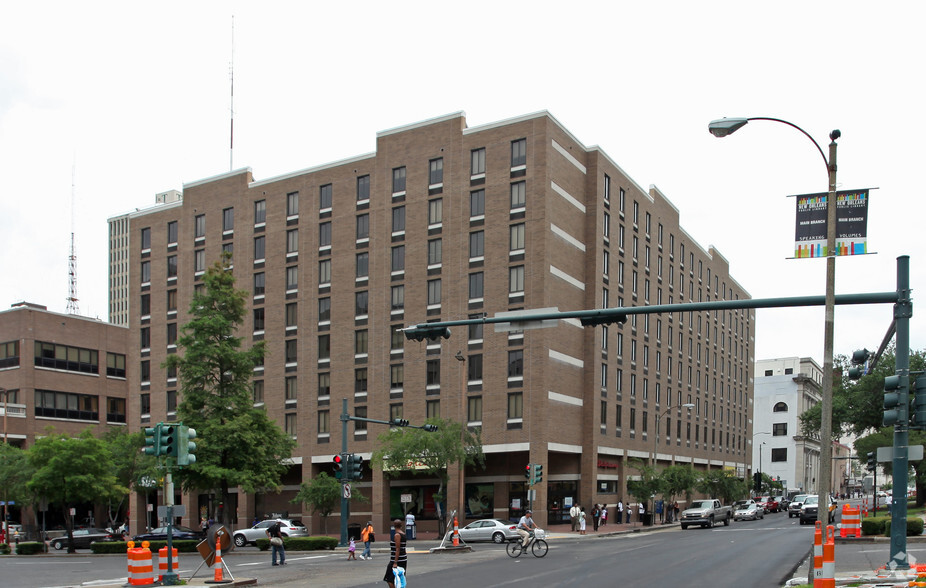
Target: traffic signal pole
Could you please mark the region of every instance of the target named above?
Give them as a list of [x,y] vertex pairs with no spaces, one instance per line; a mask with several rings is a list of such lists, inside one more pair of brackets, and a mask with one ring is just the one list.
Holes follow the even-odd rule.
[[[342,478],[341,506],[340,517],[340,538],[339,547],[344,547],[348,545],[348,522],[350,514],[350,500],[343,485],[348,483]],[[348,422],[350,419],[348,412],[348,401],[345,397],[342,401],[342,413],[340,417],[342,424],[342,439],[341,456],[348,454]],[[342,476],[347,474],[346,464],[342,464]]]
[[[907,507],[909,418],[902,418],[894,427],[892,487],[890,556],[889,567],[896,569],[905,570],[910,568],[907,551],[906,530]],[[899,256],[897,260],[897,301],[894,306],[894,315],[896,329],[895,375],[899,377],[901,382],[899,391],[903,406],[909,410],[910,373],[909,364],[909,320],[912,316],[912,302],[910,296],[909,269],[909,256]]]

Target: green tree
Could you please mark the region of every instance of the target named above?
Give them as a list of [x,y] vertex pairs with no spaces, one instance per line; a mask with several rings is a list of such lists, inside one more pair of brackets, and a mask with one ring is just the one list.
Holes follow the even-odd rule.
[[691,498],[692,490],[696,485],[698,481],[698,475],[691,465],[683,465],[677,464],[665,468],[660,475],[662,482],[662,492],[666,496],[669,503],[673,503],[680,496],[684,495],[686,502],[690,502]]
[[89,428],[76,437],[54,433],[38,438],[28,450],[28,462],[35,471],[26,486],[35,493],[60,508],[66,522],[68,541],[68,553],[74,553],[73,536],[73,520],[69,513],[69,509],[86,502],[95,502],[101,497],[109,497],[128,490],[119,484],[113,472],[113,459],[107,443],[94,437]]
[[114,528],[120,520],[127,520],[126,511],[128,497],[133,489],[138,488],[143,479],[153,480],[159,477],[156,458],[145,454],[141,450],[144,445],[144,434],[141,430],[130,434],[121,427],[112,427],[104,433],[102,438],[107,444],[113,459],[113,473],[119,484],[120,490],[111,496],[106,497],[108,502],[109,525]]
[[[251,379],[254,367],[262,363],[265,351],[263,340],[248,349],[242,349],[242,338],[234,336],[244,318],[247,293],[236,289],[227,254],[222,262],[215,263],[204,275],[204,290],[194,295],[190,308],[191,319],[183,328],[183,335],[178,341],[179,354],[169,356],[163,367],[177,369],[181,385],[182,399],[176,412],[182,423],[197,430],[196,464],[181,469],[177,477],[184,489],[217,489],[222,504],[230,504],[231,488],[240,487],[246,492],[279,491],[282,477],[290,466],[286,463],[295,444],[262,409],[254,407]],[[220,522],[229,525],[233,514],[229,509],[221,509]]]
[[748,495],[748,485],[744,480],[738,477],[730,470],[713,469],[705,472],[701,475],[696,487],[701,492],[712,498],[720,499],[724,505],[730,505],[736,500],[740,499]]
[[[328,534],[327,527],[328,518],[341,501],[342,486],[340,481],[330,476],[325,472],[321,472],[308,483],[304,482],[300,485],[300,489],[296,496],[291,502],[307,505],[312,513],[321,515],[323,524],[323,534]],[[358,491],[354,489],[350,501],[355,502],[368,503],[368,499]]]
[[444,493],[449,479],[448,468],[459,464],[484,466],[484,457],[480,438],[478,432],[453,421],[432,418],[425,421],[438,427],[437,432],[428,432],[418,428],[393,427],[378,437],[379,448],[372,453],[371,462],[388,474],[395,475],[420,474],[438,478],[440,482],[438,492],[434,495],[439,523],[439,532],[443,533],[444,518],[441,509],[441,504],[445,498]]
[[[664,482],[653,466],[637,458],[631,458],[628,466],[640,472],[639,478],[627,480],[627,491],[640,502],[649,504],[656,494],[664,491]],[[652,509],[651,503],[648,509]]]
[[[21,505],[34,503],[32,492],[28,489],[27,484],[32,475],[33,471],[28,462],[28,456],[27,452],[8,443],[1,443],[0,448],[0,500]],[[0,517],[4,509],[0,506]]]

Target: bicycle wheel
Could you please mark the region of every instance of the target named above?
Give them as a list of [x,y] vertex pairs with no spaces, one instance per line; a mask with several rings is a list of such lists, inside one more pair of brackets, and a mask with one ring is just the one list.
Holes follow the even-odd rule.
[[509,542],[506,548],[507,553],[510,557],[515,558],[519,557],[521,554],[521,544],[519,540]]
[[540,558],[544,557],[548,551],[548,545],[546,541],[541,539],[536,539],[531,548],[534,556]]

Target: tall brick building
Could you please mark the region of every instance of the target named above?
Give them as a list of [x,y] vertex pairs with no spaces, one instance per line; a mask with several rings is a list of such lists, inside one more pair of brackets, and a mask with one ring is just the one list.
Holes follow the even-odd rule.
[[[692,463],[697,469],[728,468],[747,476],[750,470],[754,314],[751,310],[636,316],[625,324],[585,328],[571,319],[550,328],[511,333],[473,326],[438,342],[407,342],[398,329],[427,320],[456,320],[515,310],[554,307],[567,310],[748,298],[748,294],[729,274],[728,262],[713,248],[702,248],[680,227],[678,210],[654,187],[644,191],[599,148],[585,146],[547,112],[542,112],[471,128],[458,113],[378,133],[376,152],[260,181],[246,168],[185,185],[179,200],[111,219],[128,233],[128,325],[131,331],[130,383],[141,392],[128,408],[130,426],[140,427],[173,417],[178,400],[178,380],[158,367],[171,352],[205,268],[230,251],[238,287],[249,292],[248,320],[239,333],[249,341],[266,340],[268,351],[264,366],[254,372],[254,399],[299,443],[283,494],[240,496],[235,507],[240,525],[265,513],[300,510],[290,502],[300,482],[330,468],[332,456],[340,451],[342,399],[348,399],[350,414],[375,419],[404,418],[419,424],[432,415],[466,422],[481,431],[487,467],[465,472],[466,518],[518,516],[526,502],[525,465],[542,463],[545,480],[536,487],[535,516],[542,525],[563,518],[572,500],[583,504],[627,502],[626,481],[637,474],[628,460],[658,455],[659,464]],[[410,475],[389,479],[375,469],[357,486],[372,502],[353,506],[356,521],[372,518],[378,526],[410,507],[425,529],[434,522],[436,480]],[[383,427],[349,422],[350,451],[369,456]],[[183,497],[195,519],[211,497]],[[459,496],[459,479],[454,471],[447,497]],[[321,527],[304,517],[314,533]]]

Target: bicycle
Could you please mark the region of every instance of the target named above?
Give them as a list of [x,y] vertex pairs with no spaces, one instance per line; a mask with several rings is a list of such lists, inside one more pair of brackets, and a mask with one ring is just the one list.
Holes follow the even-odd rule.
[[508,545],[506,549],[507,554],[512,558],[516,558],[526,552],[529,546],[531,552],[535,557],[542,558],[547,554],[549,548],[547,543],[544,538],[545,534],[543,530],[536,528],[533,532],[529,532],[528,546],[522,548],[520,539],[512,540]]

